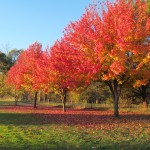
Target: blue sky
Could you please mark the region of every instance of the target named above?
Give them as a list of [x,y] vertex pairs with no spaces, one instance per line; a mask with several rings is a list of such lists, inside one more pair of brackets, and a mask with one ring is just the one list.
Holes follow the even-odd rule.
[[28,46],[36,41],[42,43],[43,47],[46,47],[46,45],[53,45],[53,44],[57,38],[58,39],[63,36],[62,35],[62,30],[70,23],[68,22],[78,20],[84,12],[86,7],[91,3],[92,3],[92,0],[0,0],[0,49],[4,51],[8,48],[8,50],[13,48],[22,49],[20,48],[26,49]]

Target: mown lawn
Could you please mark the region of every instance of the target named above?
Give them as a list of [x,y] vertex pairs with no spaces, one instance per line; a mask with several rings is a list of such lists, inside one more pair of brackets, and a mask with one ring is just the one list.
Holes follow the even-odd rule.
[[93,150],[103,149],[116,150],[146,150],[150,149],[150,112],[146,111],[141,113],[140,111],[134,112],[121,112],[121,116],[117,119],[112,116],[113,112],[110,110],[102,110],[104,111],[96,110],[89,110],[69,109],[64,114],[60,108],[46,107],[38,107],[38,109],[34,109],[29,106],[0,106],[0,150]]

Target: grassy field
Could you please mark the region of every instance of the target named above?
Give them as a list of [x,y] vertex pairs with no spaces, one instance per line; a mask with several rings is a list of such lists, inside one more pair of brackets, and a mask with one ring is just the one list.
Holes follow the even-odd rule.
[[126,111],[122,109],[120,113],[120,118],[117,119],[113,117],[113,111],[108,109],[93,110],[83,109],[68,109],[66,113],[62,112],[61,108],[40,106],[36,109],[34,109],[30,106],[4,106],[0,106],[0,150],[65,150],[97,150],[101,149],[116,150],[146,150],[150,149],[150,113],[149,109],[145,110],[144,109],[130,108],[130,111],[126,109]]

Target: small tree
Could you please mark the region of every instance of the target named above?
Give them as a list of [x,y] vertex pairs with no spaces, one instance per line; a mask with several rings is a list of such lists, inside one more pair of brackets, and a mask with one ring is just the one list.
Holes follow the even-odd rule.
[[16,89],[19,90],[23,89],[27,91],[34,91],[35,93],[34,104],[34,108],[36,108],[37,102],[37,90],[41,88],[39,83],[38,76],[37,68],[40,66],[40,60],[42,56],[42,45],[36,42],[33,45],[29,46],[29,48],[20,54],[20,55],[14,66],[8,71],[7,78],[7,83],[11,85]]
[[81,67],[82,62],[81,64],[80,56],[78,53],[78,51],[74,50],[72,46],[66,43],[64,39],[59,40],[61,41],[56,41],[54,45],[50,48],[50,51],[47,50],[47,54],[45,56],[43,66],[41,64],[42,69],[38,69],[41,70],[43,73],[41,77],[40,76],[41,82],[42,85],[43,83],[45,91],[49,92],[52,91],[56,91],[60,93],[63,106],[63,110],[65,113],[66,109],[67,93],[70,91],[74,90],[75,88],[85,84],[84,81],[84,76],[79,74],[78,73],[78,68]]

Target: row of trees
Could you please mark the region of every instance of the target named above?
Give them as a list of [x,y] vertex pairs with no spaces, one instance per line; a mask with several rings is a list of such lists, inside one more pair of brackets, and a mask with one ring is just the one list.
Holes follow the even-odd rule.
[[[66,96],[68,91],[81,91],[93,81],[100,81],[105,83],[109,88],[113,98],[114,104],[114,116],[119,117],[118,107],[118,103],[122,88],[126,85],[131,85],[135,87],[140,87],[145,89],[150,79],[150,41],[149,37],[150,33],[150,19],[147,10],[147,2],[138,0],[134,1],[117,0],[115,3],[107,2],[105,4],[95,3],[90,5],[80,19],[73,23],[72,21],[65,29],[63,37],[55,42],[55,43],[51,48],[47,47],[45,51],[42,50],[42,46],[40,43],[36,42],[21,54],[15,64],[10,70],[7,75],[7,82],[17,90],[24,89],[28,91],[31,90],[35,92],[35,106],[36,108],[37,91],[42,90],[45,92],[56,91],[61,93],[61,97],[63,104],[63,109],[65,112]],[[144,100],[146,103],[146,98]]]

